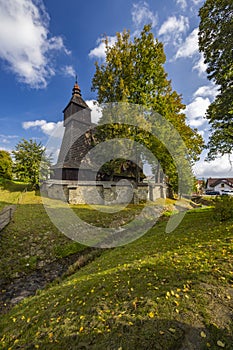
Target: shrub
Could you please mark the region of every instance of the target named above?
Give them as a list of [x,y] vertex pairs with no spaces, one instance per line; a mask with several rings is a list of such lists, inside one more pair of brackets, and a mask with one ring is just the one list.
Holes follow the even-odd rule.
[[225,195],[227,196],[219,196],[215,198],[214,203],[214,217],[220,221],[224,221],[228,220],[233,219],[233,197],[229,196]]

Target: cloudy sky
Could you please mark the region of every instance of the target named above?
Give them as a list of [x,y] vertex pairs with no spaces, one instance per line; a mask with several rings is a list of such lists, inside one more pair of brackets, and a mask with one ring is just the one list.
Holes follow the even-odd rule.
[[[125,28],[130,30],[132,34],[137,35],[145,24],[152,23],[154,35],[163,42],[167,59],[165,66],[174,89],[183,96],[183,101],[186,105],[187,121],[192,128],[197,128],[207,141],[209,126],[204,117],[206,109],[216,95],[218,89],[207,80],[202,56],[198,51],[198,11],[204,0],[150,0],[146,1],[126,0],[107,0],[91,1],[69,0],[65,1],[19,0],[0,0],[0,97],[1,101],[0,120],[0,149],[12,150],[22,137],[27,139],[32,138],[45,144],[57,125],[62,125],[62,111],[70,99],[76,73],[82,91],[82,95],[92,109],[96,95],[91,90],[91,83],[95,70],[94,61],[104,61],[105,55],[105,48],[102,42],[103,35],[108,35],[110,42],[114,44],[116,32],[121,32]],[[194,170],[197,177],[232,176],[228,159],[224,157],[210,163],[204,162],[204,153],[201,160],[195,165]],[[93,121],[98,115],[93,110]]]

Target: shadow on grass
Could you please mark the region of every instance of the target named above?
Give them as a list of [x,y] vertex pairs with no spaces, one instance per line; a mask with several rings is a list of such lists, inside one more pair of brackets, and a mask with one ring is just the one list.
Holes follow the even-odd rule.
[[7,190],[10,192],[21,192],[25,190],[26,188],[29,192],[30,191],[32,190],[31,185],[26,183],[15,181],[10,180],[6,179],[0,178],[0,189]]

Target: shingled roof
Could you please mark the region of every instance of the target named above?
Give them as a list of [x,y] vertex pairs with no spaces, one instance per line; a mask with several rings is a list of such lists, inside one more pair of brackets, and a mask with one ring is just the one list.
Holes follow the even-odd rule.
[[208,180],[207,178],[207,183],[208,187],[213,187],[213,188],[217,185],[222,182],[224,182],[228,185],[233,188],[233,178],[209,178]]
[[63,111],[64,115],[64,121],[65,121],[72,115],[76,113],[82,111],[80,110],[86,109],[90,110],[89,106],[86,103],[83,99],[81,94],[81,90],[76,79],[72,92],[72,96],[69,102]]

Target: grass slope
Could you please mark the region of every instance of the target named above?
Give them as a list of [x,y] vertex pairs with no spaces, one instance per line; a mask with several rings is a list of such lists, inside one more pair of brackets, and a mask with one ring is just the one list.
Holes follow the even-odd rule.
[[1,256],[0,263],[0,281],[10,280],[29,273],[33,270],[57,259],[82,250],[86,247],[69,239],[57,230],[48,217],[42,203],[40,195],[34,191],[24,191],[26,185],[8,181],[0,184],[0,203],[2,206],[10,204],[18,204],[13,219],[10,223],[0,234],[0,252]]
[[233,339],[232,314],[233,282],[232,256],[233,250],[233,222],[217,223],[211,215],[211,209],[201,209],[189,211],[178,228],[172,233],[165,233],[166,221],[160,222],[142,238],[128,245],[113,249],[103,251],[102,255],[86,266],[60,281],[49,286],[34,297],[28,298],[0,319],[1,349],[8,349],[122,349],[172,349],[232,349]]

